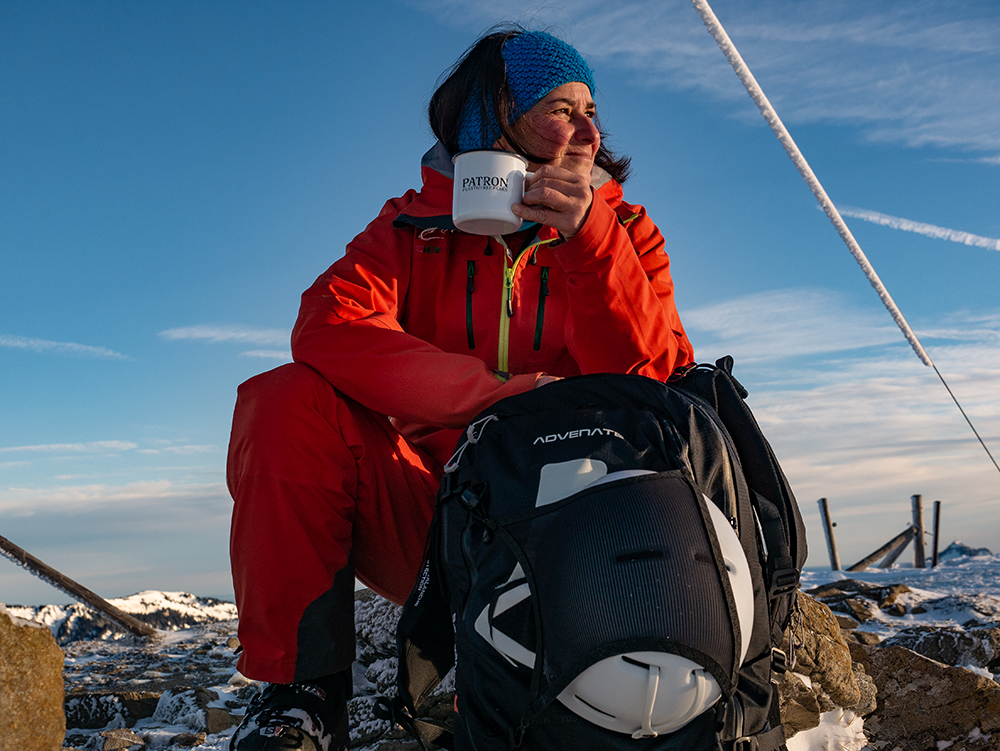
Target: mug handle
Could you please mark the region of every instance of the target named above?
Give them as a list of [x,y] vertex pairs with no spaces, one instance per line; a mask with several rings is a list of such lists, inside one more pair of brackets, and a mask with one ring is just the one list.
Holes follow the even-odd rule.
[[522,182],[522,199],[525,190],[527,186],[529,179],[533,177],[536,174],[533,172],[525,172],[525,176]]

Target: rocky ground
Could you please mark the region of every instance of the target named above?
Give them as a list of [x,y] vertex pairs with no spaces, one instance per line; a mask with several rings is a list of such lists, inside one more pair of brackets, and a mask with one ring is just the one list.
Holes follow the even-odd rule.
[[[49,627],[64,653],[66,733],[64,749],[82,751],[152,750],[167,751],[196,748],[200,751],[223,751],[258,685],[236,672],[236,629],[235,606],[182,593],[149,592],[110,601],[114,605],[159,629],[153,640],[122,634],[114,625],[81,605],[32,608],[8,606],[7,611],[18,618],[40,622]],[[351,702],[352,747],[370,749],[387,741],[400,742],[406,736],[371,713],[376,696],[391,689],[395,674],[394,631],[399,609],[368,591],[358,593],[356,604],[358,652],[355,674],[355,697]]]
[[[1000,750],[1000,687],[992,678],[1000,669],[1000,598],[983,594],[941,594],[894,583],[871,583],[846,579],[810,589],[802,599],[802,619],[794,633],[796,664],[781,686],[782,708],[789,732],[799,732],[789,745],[791,751],[817,751],[828,748],[915,751],[950,748],[954,751]],[[112,625],[82,607],[8,608],[10,615],[46,624],[64,652],[66,734],[63,748],[85,751],[137,750],[141,749],[222,751],[257,686],[235,671],[236,626],[234,606],[181,593],[150,592],[115,600],[113,604],[160,629],[154,640],[121,635]],[[373,717],[372,708],[377,696],[391,691],[395,672],[394,631],[398,609],[368,592],[360,592],[355,603],[358,647],[352,715],[351,746],[364,751],[399,751],[416,747],[386,722]],[[819,741],[820,730],[831,723],[855,730],[855,741]],[[441,712],[448,713],[450,687],[444,686],[440,698]]]

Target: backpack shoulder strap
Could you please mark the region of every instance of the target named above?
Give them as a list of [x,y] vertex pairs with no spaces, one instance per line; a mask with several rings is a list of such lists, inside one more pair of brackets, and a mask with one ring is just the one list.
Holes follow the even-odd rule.
[[426,751],[428,745],[448,750],[454,749],[454,738],[450,726],[418,715],[420,709],[451,669],[455,660],[455,642],[449,601],[438,559],[438,546],[441,522],[440,514],[436,512],[429,531],[424,557],[416,583],[403,607],[397,629],[397,648],[398,660],[395,697],[379,697],[374,708],[375,715],[403,728]]
[[759,518],[767,552],[766,582],[773,618],[772,625],[783,628],[792,608],[801,570],[807,553],[805,529],[797,503],[772,449],[745,400],[749,392],[732,376],[733,358],[727,355],[714,365],[694,365],[679,371],[670,380],[669,385],[702,397],[714,408],[734,441]]
[[428,537],[424,558],[416,583],[403,608],[397,630],[397,651],[399,658],[397,677],[398,701],[412,714],[416,713],[454,665],[455,657],[455,642],[449,601],[438,559],[438,539],[440,532],[440,514],[435,514]]

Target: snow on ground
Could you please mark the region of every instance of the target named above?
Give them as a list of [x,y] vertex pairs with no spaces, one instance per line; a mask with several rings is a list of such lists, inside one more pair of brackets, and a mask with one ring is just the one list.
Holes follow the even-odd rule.
[[[958,627],[972,619],[1000,621],[1000,555],[994,555],[984,550],[962,550],[958,542],[948,548],[955,553],[940,556],[938,566],[934,568],[915,569],[912,565],[896,565],[888,569],[871,568],[860,572],[833,571],[829,568],[804,571],[800,585],[803,591],[831,582],[852,579],[877,585],[906,584],[913,592],[901,596],[900,602],[906,606],[918,602],[927,609],[927,613],[888,618],[878,612],[874,623],[861,626],[862,630],[875,631],[885,638],[904,628],[919,625],[935,626],[939,628]],[[861,751],[866,748],[862,719],[849,710],[823,713],[819,727],[796,734],[787,744],[788,751]],[[987,677],[997,678],[984,669],[970,668]]]
[[801,587],[803,591],[831,582],[852,579],[876,585],[905,584],[912,592],[900,596],[899,602],[909,608],[919,603],[926,612],[912,613],[899,617],[876,613],[873,622],[861,625],[860,630],[874,631],[885,639],[904,628],[922,625],[939,628],[960,627],[969,621],[1000,622],[1000,555],[985,554],[974,556],[941,559],[935,568],[915,569],[912,565],[896,566],[890,569],[871,568],[861,572],[833,571],[829,569],[803,571]]
[[863,718],[857,715],[853,711],[841,709],[821,714],[821,724],[815,728],[797,733],[786,743],[788,751],[861,751],[866,748],[867,740],[863,732]]
[[[183,704],[191,696],[171,698],[184,684],[208,686],[219,695],[212,705],[238,712],[253,689],[236,671],[232,651],[237,615],[233,604],[183,593],[143,592],[109,601],[123,611],[150,616],[161,633],[155,646],[145,651],[136,647],[142,641],[98,627],[80,611],[83,606],[6,607],[13,616],[46,624],[65,646],[67,687],[94,689],[127,683],[135,690],[162,684],[165,701],[155,717],[139,721],[133,729],[147,739],[148,748],[160,751],[178,751],[189,746],[173,742],[174,738],[199,729],[197,718],[187,722]],[[886,637],[910,626],[959,627],[971,619],[1000,622],[1000,556],[981,551],[965,551],[965,555],[943,557],[937,568],[919,570],[906,565],[854,573],[819,569],[803,572],[802,589],[807,590],[836,580],[855,579],[878,585],[902,583],[911,588],[909,604],[919,603],[926,612],[894,618],[876,614],[875,620],[861,627]],[[788,743],[788,751],[861,751],[866,748],[862,719],[849,710],[824,713],[820,727],[796,734]],[[393,618],[376,603],[361,604],[363,637],[385,642]],[[232,729],[208,735],[195,747],[202,751],[225,751]],[[78,740],[96,731],[74,730]],[[372,751],[375,743],[355,750]]]
[[915,569],[911,565],[896,565],[890,569],[870,568],[862,572],[833,571],[829,568],[804,571],[802,575],[802,590],[830,582],[851,578],[875,584],[902,583],[914,589],[934,591],[944,594],[982,594],[1000,597],[1000,556],[987,553],[973,556],[939,556],[939,564],[936,568]]

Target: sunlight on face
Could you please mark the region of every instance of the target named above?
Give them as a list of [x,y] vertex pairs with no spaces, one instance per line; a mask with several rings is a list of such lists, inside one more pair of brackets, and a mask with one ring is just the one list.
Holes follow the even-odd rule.
[[[600,143],[600,134],[595,123],[596,109],[589,87],[582,82],[570,82],[553,89],[514,124],[518,139],[527,152],[544,160],[540,163],[530,162],[528,167],[533,171],[543,164],[558,166],[582,174],[590,174]],[[502,137],[498,143],[503,148],[511,148]]]

